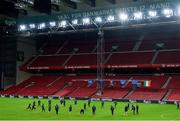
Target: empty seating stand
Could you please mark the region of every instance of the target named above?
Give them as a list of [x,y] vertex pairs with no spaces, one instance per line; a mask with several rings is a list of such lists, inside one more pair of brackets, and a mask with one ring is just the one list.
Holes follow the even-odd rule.
[[138,89],[136,90],[132,93],[132,94],[127,97],[127,99],[134,100],[161,100],[163,97],[167,92],[167,90],[153,89]]
[[160,64],[180,64],[180,49],[179,51],[175,50],[176,51],[160,51],[156,60],[155,63]]
[[180,44],[179,39],[174,38],[170,39],[158,38],[160,39],[150,39],[152,40],[147,39],[143,40],[141,45],[139,49],[140,51],[145,50],[153,50],[157,49],[157,44],[163,44],[161,49],[163,50],[176,49],[180,49]]
[[15,93],[15,95],[19,95],[32,96],[47,96],[52,94],[53,92],[54,91],[50,88],[48,88],[48,84],[49,84],[58,78],[59,77],[53,76],[35,76],[31,78],[30,77],[30,81],[28,85],[25,85],[27,86],[19,90]]
[[79,40],[73,41],[75,40],[72,40],[68,41],[68,42],[62,49],[59,53],[60,54],[71,54],[74,50],[75,48],[79,49],[77,51],[77,53],[91,53],[96,46],[96,41],[92,40],[91,42],[91,40],[87,41],[83,40]]
[[86,66],[84,65],[88,66],[95,65],[98,63],[96,62],[97,58],[96,60],[97,56],[96,54],[76,54],[74,55],[73,55],[71,59],[68,61],[66,65],[69,66]]
[[111,47],[115,46],[118,48],[115,50],[113,50],[119,52],[124,51],[132,51],[135,44],[135,41],[133,40],[106,40],[105,43],[105,51],[107,52],[114,51],[112,50],[114,49]]
[[113,53],[113,54],[109,60],[106,64],[109,65],[129,65],[144,64],[150,64],[154,54],[154,52],[125,52],[123,53]]
[[[95,98],[101,98],[120,99],[143,100],[162,100],[163,98],[167,93],[170,88],[173,91],[168,95],[167,100],[174,101],[179,100],[180,90],[179,86],[180,84],[179,80],[180,76],[178,75],[171,75],[172,77],[171,81],[169,83],[165,89],[161,89],[166,82],[169,77],[170,76],[131,76],[133,77],[125,76],[108,76],[105,78],[104,89],[102,94],[100,95],[96,95],[97,93],[97,82],[94,82],[94,84],[90,86],[88,86],[87,80],[95,80],[96,76],[94,75],[74,75],[70,76],[33,76],[25,81],[16,86],[15,85],[4,91],[1,91],[0,94],[13,95],[15,95],[20,96],[18,95],[27,96],[51,96],[49,95],[58,96],[74,97],[81,98],[86,98],[90,97]],[[130,84],[129,82],[126,86],[122,87],[121,87],[119,83],[119,80],[130,80],[128,79],[143,80],[151,80],[151,87],[145,88],[143,86],[135,90],[132,90],[131,82]],[[110,87],[110,81],[112,80],[114,84],[113,87]]]
[[169,95],[167,99],[169,101],[180,101],[180,89],[172,89],[172,91]]
[[[134,47],[136,46],[139,41],[139,37],[135,38],[130,37],[122,38],[113,38],[105,40],[104,47],[104,49],[106,53],[105,55],[106,65],[126,65],[157,64],[179,64],[180,62],[179,56],[180,54],[180,43],[176,37],[168,39],[163,36],[160,36],[154,39],[153,38],[152,36],[146,36],[142,41],[136,51],[133,51]],[[97,51],[97,43],[96,39],[89,40],[85,40],[81,38],[82,39],[76,40],[61,40],[49,41],[41,48],[43,51],[42,55],[39,55],[32,63],[30,62],[29,61],[30,65],[28,63],[23,66],[35,67],[58,66],[62,66],[64,64],[67,66],[91,66],[96,65],[97,61],[97,56],[95,52]],[[159,50],[157,51],[160,53],[155,53],[157,52],[156,50],[158,45],[163,47]],[[113,48],[114,45],[114,50]]]
[[121,89],[120,87],[118,88],[106,88],[104,89],[102,94],[100,95],[94,95],[93,98],[104,98],[107,99],[105,98],[110,99],[123,99],[124,96],[128,94],[127,93],[131,90],[127,89]]
[[65,61],[68,57],[68,55],[58,55],[56,56],[40,56],[34,61],[33,62],[30,66],[31,67],[39,67],[54,66],[59,66],[57,65],[62,66],[62,63],[63,65]]
[[83,81],[85,82],[75,82],[77,87],[78,88],[67,96],[70,97],[74,97],[83,98],[87,98],[93,95],[96,91],[96,87],[95,86],[94,87],[95,83],[91,86],[89,86],[88,87],[87,82]]
[[65,41],[61,40],[62,41],[51,41],[45,44],[45,46],[41,49],[43,50],[42,54],[44,55],[48,55],[55,54],[63,44]]
[[150,80],[151,82],[151,87],[149,88],[154,89],[161,89],[168,79],[169,76],[163,76],[165,75],[161,76],[162,75],[158,76],[154,76],[150,75],[152,76],[133,76],[132,80],[133,79],[138,80]]

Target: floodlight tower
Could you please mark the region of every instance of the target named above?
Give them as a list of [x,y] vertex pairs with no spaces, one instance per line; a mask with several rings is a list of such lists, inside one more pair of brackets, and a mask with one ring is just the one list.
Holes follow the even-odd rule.
[[105,52],[104,45],[104,33],[103,26],[99,26],[98,28],[98,32],[97,47],[97,80],[99,83],[98,82],[98,87],[97,89],[102,92],[103,90],[103,86],[101,82],[103,81],[104,77],[104,59],[105,61],[104,56]]

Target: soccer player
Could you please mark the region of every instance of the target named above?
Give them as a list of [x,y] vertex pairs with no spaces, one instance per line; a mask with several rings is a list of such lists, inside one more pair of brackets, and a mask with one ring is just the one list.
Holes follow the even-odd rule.
[[50,113],[51,109],[51,104],[48,104],[48,110]]
[[84,109],[81,109],[80,112],[80,114],[84,114]]
[[35,108],[36,104],[34,100],[31,110],[35,110],[36,108],[36,106]]
[[33,105],[37,106],[36,105],[36,102],[34,100]]
[[39,99],[38,101],[38,106],[42,105],[41,104],[41,101]]
[[94,104],[92,107],[92,112],[94,116],[96,112],[96,106]]
[[48,104],[51,105],[51,99],[48,99]]
[[76,106],[77,104],[77,100],[75,98],[74,103]]
[[117,101],[114,101],[115,109],[117,105]]
[[45,112],[45,109],[44,102],[41,107],[42,108],[42,112]]
[[86,103],[84,103],[84,110],[86,110]]
[[127,107],[129,111],[130,106],[129,102],[127,106]]
[[63,99],[60,99],[60,103],[62,106],[63,102]]
[[69,108],[69,112],[72,112],[72,105],[70,105]]
[[90,107],[91,101],[91,99],[88,99],[88,107]]
[[133,109],[134,105],[132,103],[131,107],[131,111],[133,111]]
[[125,115],[127,115],[128,110],[128,106],[125,106],[124,111],[125,111]]
[[135,114],[135,107],[136,106],[132,105],[131,111],[133,111],[134,116]]
[[180,107],[180,102],[177,102],[177,109],[179,109]]
[[114,115],[114,108],[111,104],[111,109],[110,107],[111,111],[111,114]]
[[102,99],[101,104],[101,108],[105,107],[104,106],[104,101]]
[[66,102],[64,98],[63,104],[64,108],[66,106]]
[[58,116],[59,107],[56,103],[55,108],[56,113]]
[[31,111],[31,103],[29,103],[28,107],[25,109],[30,109]]
[[135,111],[136,109],[136,114],[139,114],[139,107],[137,103],[136,107]]

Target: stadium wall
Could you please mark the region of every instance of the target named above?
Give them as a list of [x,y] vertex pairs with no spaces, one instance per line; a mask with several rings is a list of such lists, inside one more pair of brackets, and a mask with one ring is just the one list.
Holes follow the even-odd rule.
[[1,44],[1,56],[0,54],[1,58],[1,89],[5,89],[9,87],[11,85],[15,84],[16,78],[16,55],[17,37],[11,36],[9,37],[2,37]]
[[17,57],[18,55],[17,59],[16,72],[17,77],[16,75],[16,84],[18,84],[27,79],[31,76],[33,75],[30,73],[25,72],[20,70],[19,67],[25,63],[26,62],[32,57],[32,55],[36,54],[36,43],[34,39],[33,38],[23,37],[19,37],[17,43]]

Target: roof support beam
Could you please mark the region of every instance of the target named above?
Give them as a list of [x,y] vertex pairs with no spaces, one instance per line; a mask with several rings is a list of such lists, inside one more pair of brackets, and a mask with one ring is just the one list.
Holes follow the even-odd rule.
[[116,0],[105,0],[108,2],[112,4],[116,4]]
[[85,3],[90,6],[92,7],[96,7],[96,0],[84,0],[84,4]]
[[60,11],[59,5],[53,4],[51,4],[51,9],[56,11]]
[[68,7],[75,9],[77,9],[77,3],[70,0],[63,0],[63,4],[67,6]]

